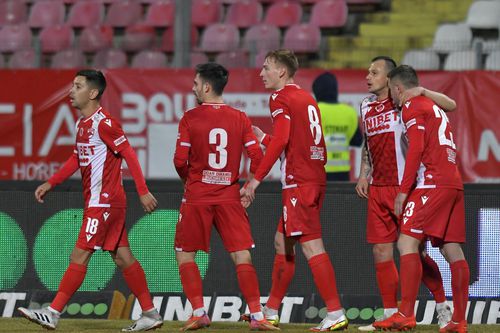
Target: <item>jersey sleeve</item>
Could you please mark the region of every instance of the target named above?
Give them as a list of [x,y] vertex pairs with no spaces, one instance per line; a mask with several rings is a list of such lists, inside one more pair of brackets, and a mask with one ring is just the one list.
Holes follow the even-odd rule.
[[131,146],[128,146],[127,149],[122,150],[120,153],[122,155],[126,162],[130,172],[134,180],[136,187],[137,191],[141,196],[147,194],[149,191],[147,186],[145,180],[141,167],[136,154],[134,150]]
[[408,147],[403,178],[401,184],[401,193],[409,193],[413,186],[416,180],[416,175],[422,160],[422,156],[424,149],[425,120],[424,113],[419,111],[417,103],[411,103],[403,107],[402,114],[402,119],[405,125],[407,132],[406,134],[408,139]]
[[48,181],[51,185],[53,187],[63,182],[77,171],[79,167],[79,162],[77,153],[75,148],[72,154],[64,164]]
[[98,128],[99,135],[105,144],[116,154],[129,147],[130,145],[124,133],[120,124],[115,120],[110,118],[106,118],[99,123]]
[[254,174],[262,160],[263,154],[258,141],[252,129],[251,123],[249,119],[246,114],[242,113],[243,120],[244,132],[243,136],[244,146],[251,161],[250,166],[250,173]]
[[181,179],[187,178],[188,172],[188,160],[191,144],[188,125],[185,115],[179,123],[175,154],[174,155],[174,164],[177,172]]

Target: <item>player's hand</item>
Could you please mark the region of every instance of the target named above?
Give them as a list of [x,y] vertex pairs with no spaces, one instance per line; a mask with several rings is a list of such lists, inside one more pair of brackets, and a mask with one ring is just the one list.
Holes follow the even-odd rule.
[[144,210],[146,213],[150,213],[154,211],[156,208],[158,203],[156,198],[149,192],[148,193],[143,195],[139,197]]
[[406,101],[414,97],[418,96],[423,95],[425,90],[423,87],[419,86],[417,87],[415,87],[408,89],[402,93],[400,100],[400,104],[399,106],[403,105]]
[[37,188],[35,191],[35,195],[36,199],[39,203],[43,203],[44,201],[43,199],[46,194],[51,190],[52,186],[49,182],[46,182],[41,185],[37,187]]
[[366,178],[359,178],[355,189],[359,197],[368,199],[368,190],[369,186],[368,179]]
[[399,217],[402,214],[404,206],[406,200],[408,195],[405,193],[398,193],[395,200],[394,205],[394,214]]
[[251,203],[255,198],[255,192],[256,188],[260,185],[260,181],[259,181],[254,178],[253,177],[240,191],[240,195],[241,197],[245,202],[248,201]]
[[252,125],[252,129],[255,135],[259,141],[260,142],[262,142],[262,140],[265,134],[259,127],[255,126]]

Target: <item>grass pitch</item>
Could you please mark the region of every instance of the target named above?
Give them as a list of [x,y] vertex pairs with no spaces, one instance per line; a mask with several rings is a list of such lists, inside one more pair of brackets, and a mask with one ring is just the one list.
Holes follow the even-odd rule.
[[[126,327],[132,323],[132,321],[120,320],[102,320],[80,319],[62,319],[59,324],[55,332],[60,333],[99,333],[120,332],[122,328]],[[0,332],[16,333],[33,332],[48,332],[45,329],[23,318],[0,318]],[[215,322],[208,328],[197,331],[201,333],[232,332],[249,332],[248,324],[241,322]],[[487,333],[500,332],[500,325],[469,325],[469,333]],[[282,324],[280,326],[283,331],[291,333],[308,332],[308,329],[315,325],[307,324]],[[183,322],[173,321],[165,321],[163,327],[152,332],[178,332]],[[438,325],[421,325],[411,332],[438,332]],[[350,325],[348,330],[342,332],[350,333],[361,332],[357,329],[358,325]]]

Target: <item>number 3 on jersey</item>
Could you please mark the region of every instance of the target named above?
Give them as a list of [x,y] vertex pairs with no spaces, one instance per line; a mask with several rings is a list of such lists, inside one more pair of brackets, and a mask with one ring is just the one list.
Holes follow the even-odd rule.
[[322,135],[322,132],[320,123],[320,119],[318,113],[316,109],[313,105],[308,105],[308,113],[310,124],[310,128],[312,136],[316,145],[320,143]]
[[218,169],[223,169],[227,164],[227,151],[225,148],[227,147],[228,139],[227,133],[224,129],[220,128],[213,128],[209,134],[209,144],[215,144],[216,153],[208,153],[208,163],[211,168]]

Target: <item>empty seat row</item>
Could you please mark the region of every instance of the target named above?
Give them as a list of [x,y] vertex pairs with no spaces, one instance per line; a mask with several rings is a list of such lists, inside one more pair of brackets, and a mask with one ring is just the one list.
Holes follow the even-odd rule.
[[[482,56],[473,50],[451,51],[446,57],[444,61],[443,69],[453,71],[482,69]],[[404,64],[410,65],[418,70],[440,70],[440,58],[438,54],[432,50],[411,50],[406,52],[402,62]],[[492,52],[486,56],[484,67],[487,70],[500,70],[500,50]]]

